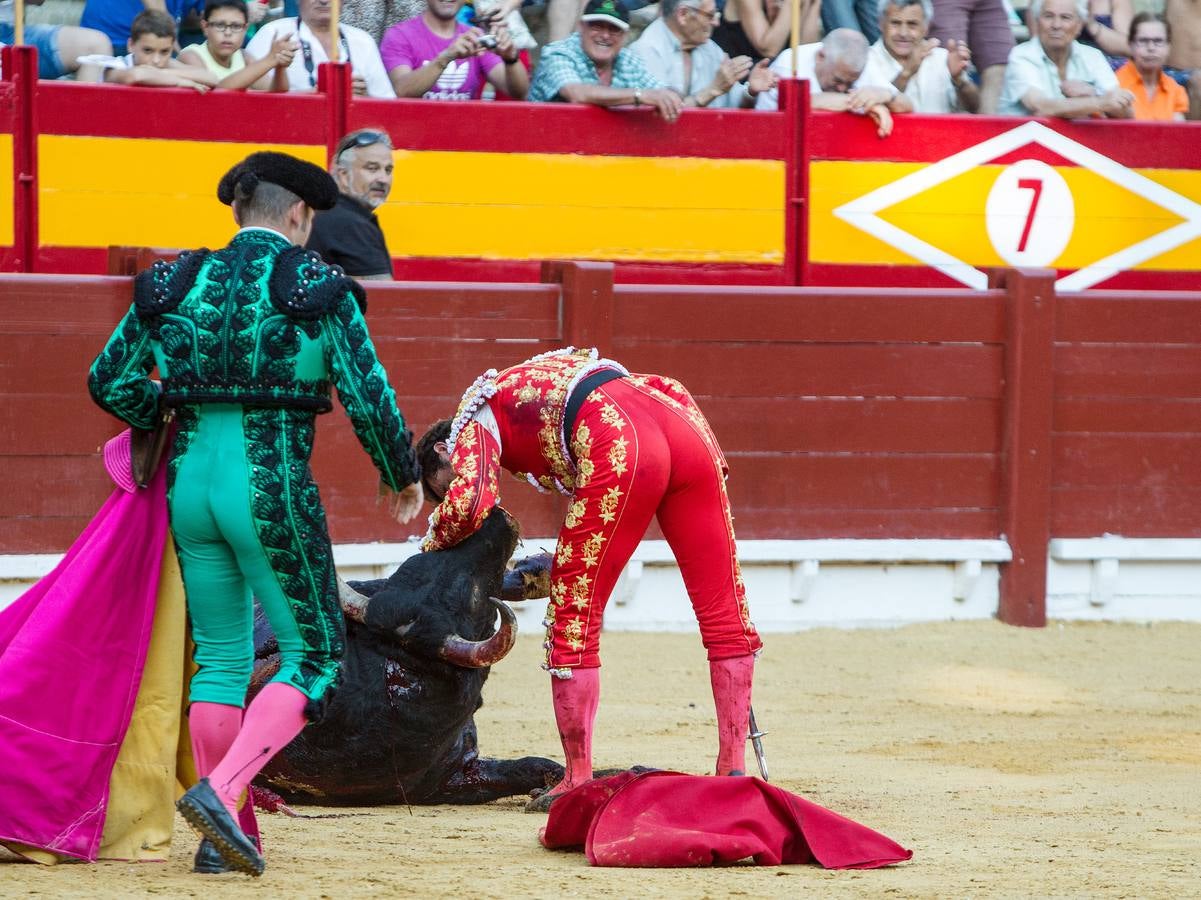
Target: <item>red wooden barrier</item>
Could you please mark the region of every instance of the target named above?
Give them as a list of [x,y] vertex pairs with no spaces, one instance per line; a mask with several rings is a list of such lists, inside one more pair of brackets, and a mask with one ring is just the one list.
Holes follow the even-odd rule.
[[[1015,561],[1003,568],[999,617],[1014,624],[1043,624],[1048,537],[1120,533],[1139,536],[1197,536],[1201,481],[1192,462],[1201,441],[1201,295],[1066,295],[1056,302],[1050,272],[1004,272],[987,291],[932,289],[894,291],[613,285],[613,268],[597,264],[548,263],[543,284],[370,283],[368,321],[410,423],[417,431],[454,410],[463,389],[485,368],[504,366],[564,343],[599,344],[632,369],[680,377],[704,407],[732,463],[730,490],[742,539],[832,537],[1007,538]],[[109,491],[98,458],[99,447],[119,426],[89,403],[83,373],[128,304],[129,278],[3,275],[0,284],[0,450],[7,489],[0,494],[0,553],[64,550]],[[324,418],[314,463],[337,543],[401,539],[421,528],[392,525],[373,504],[375,476],[343,416]],[[530,536],[555,533],[563,501],[543,497],[513,482],[503,496]]]

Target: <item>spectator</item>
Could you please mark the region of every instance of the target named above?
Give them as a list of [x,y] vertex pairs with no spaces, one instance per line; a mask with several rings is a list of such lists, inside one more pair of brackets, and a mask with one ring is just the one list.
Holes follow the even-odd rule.
[[650,105],[667,122],[677,121],[683,101],[679,94],[665,87],[649,73],[638,55],[622,47],[629,26],[628,13],[619,0],[590,0],[579,20],[578,30],[564,39],[544,47],[529,93],[529,100],[545,102],[558,100],[606,107]]
[[984,114],[997,114],[1004,85],[1006,64],[1015,42],[1007,11],[1002,0],[932,0],[933,14],[928,35],[939,41],[941,46],[948,47],[951,41],[969,46],[972,50],[975,65],[979,73],[980,94],[979,111]]
[[118,48],[125,48],[132,36],[131,31],[133,20],[144,11],[155,9],[165,12],[173,19],[177,30],[182,19],[191,12],[198,12],[203,6],[204,0],[86,0],[81,17],[80,25],[85,28],[99,30],[109,37],[114,52],[120,52]]
[[1171,34],[1167,23],[1162,16],[1144,11],[1133,18],[1127,35],[1133,58],[1115,73],[1119,86],[1131,92],[1133,99],[1134,117],[1139,120],[1162,121],[1183,120],[1190,106],[1186,90],[1164,72],[1164,64],[1169,54]]
[[187,66],[173,58],[176,36],[176,22],[170,15],[160,10],[146,10],[133,19],[127,46],[129,53],[122,57],[98,55],[81,57],[77,77],[80,81],[103,82],[131,85],[177,87],[191,88],[203,92],[216,85],[217,77],[202,67]]
[[[721,17],[714,0],[660,0],[660,18],[649,25],[629,49],[640,56],[653,77],[685,97],[683,105],[735,108],[752,106],[758,94],[775,87],[776,77],[768,68],[767,59],[753,66],[749,56],[728,57],[711,38],[715,23]],[[749,76],[748,84],[740,83]]]
[[1166,72],[1188,90],[1190,103],[1189,118],[1193,120],[1201,119],[1201,0],[1165,0],[1164,15],[1173,36]]
[[207,0],[202,20],[202,31],[206,39],[204,44],[186,46],[179,54],[179,60],[182,64],[205,68],[220,79],[216,87],[237,90],[249,88],[285,92],[289,89],[287,71],[299,46],[292,36],[284,35],[276,39],[269,48],[268,55],[260,60],[248,57],[241,48],[249,23],[248,9],[245,0]]
[[1099,50],[1080,44],[1076,39],[1081,31],[1087,10],[1082,0],[1033,0],[1030,11],[1034,33],[1030,40],[1014,48],[1009,57],[1000,112],[1009,115],[1031,115],[1073,119],[1100,115],[1113,118],[1129,118],[1133,115],[1132,94],[1120,87],[1112,69]]
[[1089,0],[1086,17],[1079,40],[1083,45],[1095,47],[1103,52],[1115,70],[1123,65],[1131,54],[1128,42],[1128,35],[1133,15],[1132,0]]
[[862,79],[868,83],[892,85],[909,97],[918,113],[977,112],[980,100],[979,90],[969,75],[971,54],[968,46],[952,39],[946,49],[940,47],[938,40],[927,38],[931,9],[930,0],[879,0],[879,20],[881,36],[870,48]]
[[[892,130],[892,113],[912,112],[913,106],[908,97],[886,82],[878,85],[866,83],[862,78],[868,56],[868,44],[862,33],[851,29],[837,29],[827,34],[823,42],[797,47],[796,79],[808,80],[811,97],[811,108],[818,110],[843,111],[870,116],[876,124],[879,137],[886,137]],[[781,78],[791,78],[793,50],[786,50],[772,63],[771,68]],[[772,89],[758,96],[755,108],[771,110],[778,109],[778,90]]]
[[[31,25],[26,23],[24,29],[24,44],[36,47],[38,58],[38,77],[42,79],[57,79],[78,70],[80,56],[97,55],[107,56],[113,53],[113,46],[105,34],[94,29],[57,25]],[[15,44],[15,17],[14,0],[3,0],[0,4],[0,46]],[[40,6],[45,0],[26,0],[25,6]]]
[[424,0],[343,0],[340,17],[342,24],[356,27],[368,33],[378,45],[388,30],[397,24],[419,16],[425,8]]
[[876,0],[821,0],[821,18],[823,27],[827,33],[840,28],[845,28],[860,31],[866,38],[869,44],[874,43],[879,37],[878,12]]
[[469,27],[456,19],[466,0],[427,0],[426,7],[420,16],[394,26],[386,35],[380,49],[386,71],[397,96],[441,100],[468,100],[476,97],[485,80],[514,99],[523,99],[529,90],[529,77],[504,23],[499,21],[491,25],[489,35],[477,27]]
[[[773,59],[789,44],[791,24],[791,2],[787,0],[726,0],[722,14],[722,20],[714,30],[713,39],[731,58],[746,55],[756,64],[762,59]],[[800,39],[802,43],[817,41],[822,33],[820,14],[822,3],[818,0],[801,0]]]
[[394,98],[395,94],[381,60],[378,47],[368,33],[349,25],[339,25],[335,30],[332,18],[331,0],[299,0],[299,16],[277,19],[261,27],[245,50],[257,60],[267,57],[274,42],[281,37],[295,35],[299,48],[287,70],[290,91],[311,92],[316,91],[319,65],[330,60],[335,39],[338,43],[338,61],[351,64],[353,90],[356,95],[380,98]]
[[386,201],[391,189],[393,174],[393,146],[387,133],[380,129],[364,129],[347,134],[338,144],[329,170],[340,191],[334,208],[316,214],[306,247],[319,253],[325,261],[342,267],[347,274],[357,279],[392,279],[392,263],[383,232],[374,211]]

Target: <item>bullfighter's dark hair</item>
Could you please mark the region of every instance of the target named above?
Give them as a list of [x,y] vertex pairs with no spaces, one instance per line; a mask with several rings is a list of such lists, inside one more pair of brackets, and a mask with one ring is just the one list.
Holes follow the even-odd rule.
[[432,498],[429,489],[428,479],[436,474],[442,464],[440,457],[435,449],[435,445],[440,442],[444,442],[449,439],[452,421],[449,417],[433,423],[417,442],[416,452],[423,478],[423,486],[428,497]]

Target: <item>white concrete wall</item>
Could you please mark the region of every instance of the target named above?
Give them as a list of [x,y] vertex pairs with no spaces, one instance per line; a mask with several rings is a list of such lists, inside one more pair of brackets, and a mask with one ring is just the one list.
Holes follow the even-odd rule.
[[[998,608],[999,564],[1008,558],[1008,547],[1000,541],[743,541],[739,546],[754,623],[764,632],[784,632],[816,627],[892,626],[927,621],[992,618]],[[1048,618],[1060,619],[1148,621],[1171,619],[1201,621],[1201,541],[1126,541],[1108,536],[1086,541],[1052,541],[1048,581]],[[664,542],[643,542],[618,585],[606,613],[606,628],[614,630],[693,631],[695,624],[683,583]],[[335,558],[340,574],[349,581],[385,577],[417,549],[412,543],[335,546]],[[0,609],[57,564],[58,555],[0,556]],[[528,601],[514,605],[522,632],[540,631],[546,601]],[[527,539],[518,556],[554,547],[554,539]]]

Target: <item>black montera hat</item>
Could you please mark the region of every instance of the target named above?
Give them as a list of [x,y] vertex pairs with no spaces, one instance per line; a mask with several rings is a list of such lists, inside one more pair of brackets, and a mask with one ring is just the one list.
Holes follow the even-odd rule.
[[240,185],[248,195],[259,182],[270,182],[286,189],[297,195],[310,207],[316,210],[327,210],[335,206],[339,193],[335,182],[327,172],[314,164],[283,153],[267,151],[254,153],[235,165],[221,178],[217,190],[218,200],[230,206],[235,198],[235,187]]

